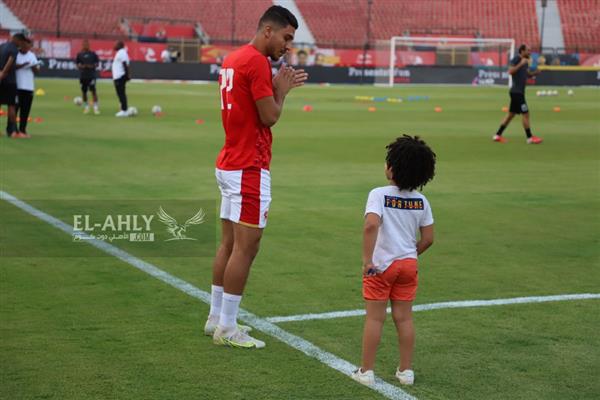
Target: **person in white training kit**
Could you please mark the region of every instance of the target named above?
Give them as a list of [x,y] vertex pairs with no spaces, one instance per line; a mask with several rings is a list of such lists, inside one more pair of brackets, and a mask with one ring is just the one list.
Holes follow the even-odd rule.
[[19,116],[19,125],[18,132],[13,135],[13,137],[20,138],[29,138],[30,136],[27,132],[27,124],[31,109],[34,93],[34,73],[39,72],[39,62],[34,53],[30,50],[32,46],[32,42],[28,37],[21,47],[16,59],[16,70],[17,92],[18,101],[16,105],[15,114]]
[[120,111],[116,113],[116,117],[129,117],[126,90],[126,82],[130,80],[130,75],[129,66],[130,62],[128,54],[123,41],[117,41],[114,48],[116,52],[112,65],[112,75],[115,87],[120,103]]
[[161,53],[161,59],[163,63],[170,63],[171,61],[171,57],[169,49],[166,46],[165,48]]

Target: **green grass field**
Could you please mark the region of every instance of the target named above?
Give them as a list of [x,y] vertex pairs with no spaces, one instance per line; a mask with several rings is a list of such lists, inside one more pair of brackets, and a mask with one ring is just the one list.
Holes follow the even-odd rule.
[[[506,88],[408,86],[389,89],[371,87],[307,86],[289,95],[282,120],[275,126],[272,169],[273,201],[260,253],[254,265],[241,307],[261,317],[362,309],[360,261],[362,214],[369,189],[386,184],[383,173],[385,145],[402,133],[420,134],[438,154],[437,175],[424,191],[433,208],[437,243],[420,259],[420,290],[415,304],[454,301],[600,292],[600,90],[576,87],[574,97],[561,88],[557,97],[529,97],[533,133],[544,138],[542,146],[527,145],[518,117],[506,131],[507,144],[491,142],[509,99]],[[81,248],[81,257],[65,257],[55,251],[71,244],[69,235],[1,200],[4,217],[0,231],[0,341],[1,399],[375,399],[385,397],[260,331],[255,335],[268,343],[264,351],[241,351],[218,347],[200,333],[209,306],[92,247]],[[95,200],[108,204],[120,200],[198,199],[217,203],[218,193],[214,177],[214,160],[223,142],[217,86],[132,83],[128,88],[130,103],[141,111],[136,118],[116,119],[117,98],[110,83],[99,83],[102,116],[85,115],[64,96],[78,96],[77,81],[39,79],[36,84],[47,92],[34,100],[32,117],[43,117],[43,123],[30,123],[31,140],[0,139],[0,189],[52,215],[61,211],[57,201]],[[593,399],[600,394],[600,299],[416,312],[415,386],[404,390],[420,399]],[[280,323],[280,327],[353,364],[359,364],[362,316],[335,319]],[[210,291],[212,257],[153,257],[143,259],[203,290]],[[392,385],[398,355],[392,320],[387,321],[375,373]],[[378,103],[376,112],[367,112],[368,104],[354,101],[354,95],[383,96],[428,95],[431,100],[398,104]],[[149,112],[153,104],[161,105],[166,115],[157,119]],[[10,254],[7,242],[25,251],[19,257]],[[312,104],[314,112],[302,112],[304,104]]]

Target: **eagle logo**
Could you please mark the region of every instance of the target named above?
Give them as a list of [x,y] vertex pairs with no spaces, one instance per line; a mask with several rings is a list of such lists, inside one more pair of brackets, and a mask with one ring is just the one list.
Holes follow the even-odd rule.
[[185,234],[187,227],[191,225],[196,225],[204,223],[205,219],[205,213],[203,209],[200,209],[195,215],[190,218],[183,224],[178,224],[175,218],[172,217],[160,206],[157,214],[160,221],[167,225],[167,230],[173,237],[164,241],[181,240],[196,240],[198,239],[187,237]]

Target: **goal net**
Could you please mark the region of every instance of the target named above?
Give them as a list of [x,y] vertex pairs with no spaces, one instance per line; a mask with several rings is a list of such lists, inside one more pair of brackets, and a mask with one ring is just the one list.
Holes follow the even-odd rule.
[[[401,83],[426,81],[431,78],[432,83],[457,83],[459,77],[464,80],[466,74],[473,74],[473,84],[510,84],[510,77],[507,73],[508,65],[515,52],[515,39],[462,37],[429,37],[395,36],[389,40],[377,41],[375,50],[376,64],[382,66],[387,66],[388,71],[380,71],[375,78],[375,85],[393,86]],[[411,80],[411,73],[418,76]]]

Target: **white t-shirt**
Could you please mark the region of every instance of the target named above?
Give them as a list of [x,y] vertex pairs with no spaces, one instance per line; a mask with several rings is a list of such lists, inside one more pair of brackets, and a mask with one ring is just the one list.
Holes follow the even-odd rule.
[[38,64],[38,60],[34,53],[29,51],[24,54],[19,52],[16,59],[16,64],[23,64],[29,61],[29,64],[23,67],[16,70],[16,75],[17,89],[21,90],[34,91],[34,73],[32,69],[34,67]]
[[373,255],[373,262],[378,271],[384,272],[394,260],[409,258],[417,258],[417,235],[420,227],[432,225],[434,221],[429,203],[424,195],[416,191],[401,191],[395,186],[386,186],[373,189],[369,194],[366,207],[365,214],[374,213],[381,217],[381,222]]
[[124,61],[128,66],[130,62],[127,52],[125,48],[121,48],[123,49],[118,50],[113,60],[112,67],[112,75],[114,81],[121,78],[126,74],[125,70],[123,66]]

